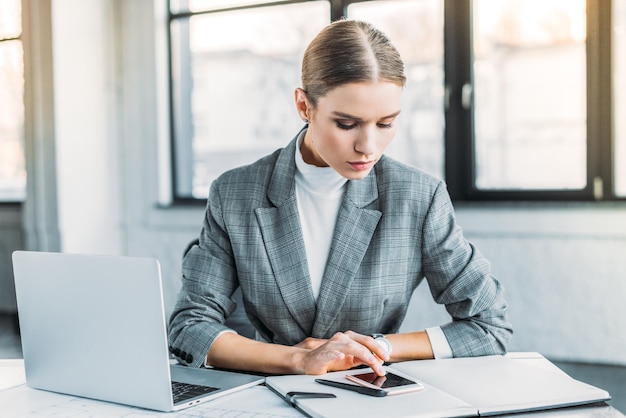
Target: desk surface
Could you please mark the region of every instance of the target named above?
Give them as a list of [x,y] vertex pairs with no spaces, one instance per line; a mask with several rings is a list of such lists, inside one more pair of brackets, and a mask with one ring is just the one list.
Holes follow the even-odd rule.
[[[76,416],[104,416],[112,418],[130,418],[166,416],[180,418],[238,416],[256,418],[303,417],[300,413],[288,405],[264,386],[253,387],[176,413],[161,413],[147,410],[33,389],[24,384],[22,360],[0,360],[0,404],[3,416],[11,417]],[[563,408],[549,411],[515,414],[514,417],[531,418],[566,417],[581,418],[585,417],[610,418],[625,417],[617,409],[603,403],[581,407]],[[522,361],[543,365],[547,367],[556,367],[542,357],[526,353],[512,353],[511,356]]]

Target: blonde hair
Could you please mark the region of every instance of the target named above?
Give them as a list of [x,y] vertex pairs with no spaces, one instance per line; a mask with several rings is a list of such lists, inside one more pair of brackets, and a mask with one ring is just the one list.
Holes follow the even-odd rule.
[[406,80],[404,69],[404,64],[399,53],[384,33],[368,23],[362,21],[348,20],[338,20],[325,27],[311,42],[305,51],[302,63],[302,88],[306,93],[310,103],[313,107],[317,106],[318,99],[334,88],[347,83],[373,81],[389,81],[404,87]]

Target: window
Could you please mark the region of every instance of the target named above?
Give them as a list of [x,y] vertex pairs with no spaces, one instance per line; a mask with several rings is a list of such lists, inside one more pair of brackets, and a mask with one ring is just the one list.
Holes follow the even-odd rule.
[[0,4],[0,101],[3,105],[0,114],[0,202],[17,202],[25,200],[26,190],[26,178],[23,135],[24,115],[23,92],[24,85],[23,70],[23,51],[21,39],[21,6],[19,0],[3,0]]
[[[293,105],[293,89],[299,85],[299,68],[304,48],[322,27],[341,16],[369,21],[384,31],[401,52],[406,65],[407,83],[398,133],[387,154],[445,179],[454,200],[615,200],[626,197],[626,122],[612,116],[626,112],[624,56],[626,52],[624,1],[580,0],[231,0],[171,0],[170,7],[171,85],[174,201],[205,200],[211,181],[226,169],[252,161],[287,143],[302,125]],[[603,45],[612,45],[612,52]]]
[[473,7],[473,72],[475,139],[474,157],[476,162],[475,187],[481,190],[526,189],[583,189],[586,184],[586,103],[585,0],[555,0],[525,1],[475,0]]
[[454,200],[615,200],[621,198],[615,186],[617,161],[613,149],[611,121],[616,113],[612,101],[611,76],[611,50],[605,46],[611,44],[611,2],[592,0],[476,0],[446,3],[446,85],[451,98],[446,117],[446,178]]
[[249,3],[253,1],[211,1],[202,2],[177,2],[171,22],[171,37],[173,70],[173,99],[175,138],[174,156],[175,172],[174,185],[177,198],[206,198],[211,181],[227,169],[253,161],[284,145],[303,126],[294,106],[293,91],[299,84],[300,61],[308,42],[328,23],[329,5],[327,1],[318,1],[253,8],[220,9],[219,6]]

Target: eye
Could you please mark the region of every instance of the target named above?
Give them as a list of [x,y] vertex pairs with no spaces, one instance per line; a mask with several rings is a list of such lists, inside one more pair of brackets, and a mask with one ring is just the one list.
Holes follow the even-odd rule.
[[357,125],[356,123],[347,123],[337,120],[335,122],[338,128],[345,130],[350,130],[358,126]]
[[393,123],[383,124],[385,123],[379,123],[376,125],[380,128],[385,129],[389,129],[393,127],[394,126]]

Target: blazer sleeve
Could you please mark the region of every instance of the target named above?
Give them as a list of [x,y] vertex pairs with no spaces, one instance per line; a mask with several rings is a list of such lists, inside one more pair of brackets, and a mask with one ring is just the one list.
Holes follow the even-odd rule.
[[231,331],[224,323],[226,318],[233,312],[236,306],[232,296],[238,285],[235,264],[229,238],[224,226],[218,190],[215,182],[211,188],[198,245],[193,246],[183,259],[182,274],[182,286],[169,322],[169,336],[170,352],[183,364],[195,367],[204,365],[207,354],[215,338],[225,331]]
[[504,353],[513,331],[507,317],[507,306],[503,293],[503,288],[497,279],[492,276],[490,264],[475,247],[464,238],[461,228],[456,222],[454,210],[444,183],[441,181],[434,194],[424,222],[422,243],[423,264],[424,272],[434,299],[437,303],[445,305],[447,312],[452,316],[452,322],[444,324],[441,328],[449,343],[454,357],[487,355]]

